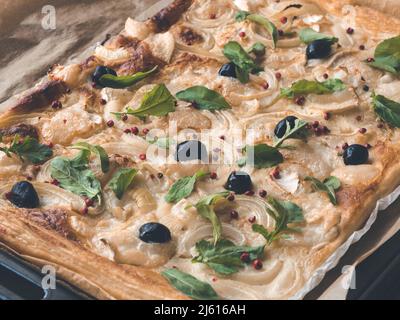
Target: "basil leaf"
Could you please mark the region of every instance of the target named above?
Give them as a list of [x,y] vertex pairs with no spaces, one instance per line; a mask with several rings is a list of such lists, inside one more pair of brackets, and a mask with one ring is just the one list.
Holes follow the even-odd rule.
[[217,294],[210,284],[201,281],[194,277],[175,268],[170,268],[172,269],[167,269],[160,273],[170,282],[170,284],[174,287],[186,295],[194,299],[199,300],[218,300],[219,298]]
[[137,117],[142,118],[148,116],[164,116],[171,112],[175,112],[175,99],[164,84],[157,84],[151,91],[146,93],[142,99],[140,107],[134,110],[130,108],[125,112],[121,113],[113,113],[119,115],[126,114],[133,115]]
[[100,196],[101,190],[101,186],[99,182],[92,171],[88,169],[88,161],[86,165],[83,163],[84,159],[88,159],[88,151],[84,150],[78,154],[78,156],[71,160],[63,157],[58,157],[52,160],[50,165],[51,169],[51,176],[59,182],[60,187],[78,195],[85,196],[91,199]]
[[74,158],[70,160],[71,162],[71,166],[76,169],[81,170],[87,169],[89,164],[91,152],[87,150],[81,150]]
[[322,82],[306,80],[301,80],[294,82],[290,88],[285,88],[281,89],[280,97],[284,97],[292,99],[296,96],[300,95],[311,94],[324,94],[331,93],[339,91],[343,91],[346,87],[344,83],[339,79],[329,79],[329,80]]
[[250,53],[254,53],[257,57],[265,55],[266,51],[266,48],[264,44],[260,42],[255,42],[250,48],[248,52]]
[[169,149],[172,144],[176,142],[172,139],[166,137],[162,137],[157,139],[156,143],[159,148],[168,149]]
[[240,259],[242,253],[247,252],[250,256],[250,261],[263,258],[265,246],[254,247],[244,246],[237,246],[229,240],[221,239],[214,245],[206,240],[202,240],[195,244],[198,255],[191,261],[205,264],[216,272],[223,275],[229,275],[237,272],[247,264]]
[[160,137],[147,135],[146,137],[146,141],[151,144],[155,144],[160,148],[165,149],[169,149],[172,144],[176,143],[173,139],[166,137]]
[[195,206],[200,205],[211,205],[215,204],[220,201],[225,199],[230,193],[229,191],[223,191],[218,193],[209,195],[204,197],[199,200]]
[[101,146],[97,145],[92,145],[88,143],[84,142],[78,142],[71,147],[72,149],[85,150],[89,151],[91,153],[95,153],[98,157],[100,161],[101,165],[102,172],[105,173],[109,171],[109,159],[108,155],[105,150]]
[[260,25],[271,35],[273,43],[273,47],[275,48],[278,40],[278,30],[274,24],[265,17],[259,14],[252,14],[248,12],[244,11],[239,11],[236,15],[235,17],[236,21],[243,21],[247,19],[247,20],[251,21]]
[[400,35],[392,38],[385,40],[378,45],[375,51],[374,56],[374,61],[366,62],[371,66],[395,74],[400,74]]
[[249,12],[245,11],[241,11],[237,12],[235,16],[235,20],[238,22],[242,22],[242,21],[246,20],[246,19],[250,14]]
[[172,186],[165,197],[165,200],[169,203],[175,203],[180,201],[181,200],[190,196],[194,189],[196,181],[209,174],[202,171],[198,171],[195,175],[182,178],[176,181]]
[[341,186],[340,180],[333,176],[329,177],[322,182],[315,178],[310,176],[306,176],[304,180],[309,181],[312,183],[314,189],[320,191],[327,193],[331,203],[336,206],[337,205],[337,201],[335,191],[339,189]]
[[311,28],[305,28],[301,30],[300,29],[299,35],[300,39],[303,43],[308,44],[317,40],[326,40],[332,43],[332,44],[338,42],[338,38],[331,36],[326,35],[315,31]]
[[116,76],[109,74],[104,75],[100,77],[99,82],[103,87],[108,87],[118,89],[124,88],[132,86],[137,83],[155,73],[158,67],[159,66],[155,66],[154,68],[148,71],[144,72],[139,72],[135,74],[127,76]]
[[262,235],[266,239],[268,244],[271,244],[275,240],[279,239],[284,233],[289,232],[298,231],[297,229],[289,228],[287,224],[298,223],[305,221],[304,220],[302,209],[294,203],[289,201],[278,200],[268,196],[267,203],[269,204],[266,208],[268,213],[275,221],[275,229],[270,232],[263,226],[258,224],[252,224],[252,230]]
[[28,161],[34,164],[40,164],[44,162],[50,158],[53,154],[52,149],[46,145],[38,143],[38,140],[29,136],[25,137],[21,142],[19,136],[16,134],[10,146],[11,147],[4,147],[0,148],[0,151],[4,151],[9,158],[11,153],[16,154],[23,161]]
[[282,144],[285,140],[290,139],[305,139],[308,135],[308,131],[306,127],[308,123],[304,120],[296,119],[295,122],[295,126],[291,129],[290,124],[287,120],[286,123],[286,131],[284,135],[280,138],[275,137],[274,140],[274,147],[277,148],[281,147]]
[[240,82],[244,84],[249,82],[250,80],[249,72],[246,70],[242,69],[237,66],[235,66],[235,71],[236,77]]
[[229,109],[231,108],[227,101],[217,92],[209,89],[203,86],[194,86],[179,92],[175,96],[180,100],[195,103],[196,108],[203,110],[212,110],[210,111],[216,110]]
[[219,202],[224,200],[229,194],[229,192],[219,192],[221,193],[214,194],[204,197],[197,202],[194,206],[197,210],[198,214],[199,214],[204,218],[210,221],[213,227],[213,233],[214,243],[217,243],[221,236],[222,230],[221,223],[217,215],[214,210],[215,205]]
[[136,169],[130,168],[121,168],[114,174],[111,180],[110,180],[108,184],[110,188],[115,194],[118,199],[122,199],[123,195],[127,189],[128,189],[132,182],[138,171]]
[[386,122],[392,126],[400,129],[400,103],[396,102],[385,97],[381,95],[373,95],[373,108],[375,112],[379,117],[382,120]]
[[270,146],[266,144],[260,144],[252,146],[246,146],[245,149],[246,157],[240,160],[238,164],[241,166],[248,165],[253,166],[258,169],[264,168],[268,168],[273,167],[283,162],[283,157],[277,148]]
[[339,189],[341,187],[341,183],[339,179],[338,178],[334,176],[330,176],[324,180],[324,184],[328,187],[333,188],[335,190]]
[[262,70],[254,61],[251,57],[242,47],[238,42],[234,41],[230,41],[224,46],[223,53],[231,62],[235,64],[236,68],[236,73],[237,77],[241,83],[247,83],[249,80],[249,72],[258,72]]

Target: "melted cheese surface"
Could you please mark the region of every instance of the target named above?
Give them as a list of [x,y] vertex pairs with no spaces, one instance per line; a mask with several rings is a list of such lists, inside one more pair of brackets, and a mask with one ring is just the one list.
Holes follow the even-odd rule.
[[[377,34],[372,41],[367,30],[358,29],[353,37],[344,31],[355,23],[354,8],[349,6],[340,18],[331,16],[315,5],[302,1],[248,1],[209,0],[196,2],[167,33],[155,35],[145,24],[128,19],[125,34],[148,42],[155,56],[169,64],[153,80],[127,89],[87,89],[90,80],[79,76],[79,67],[60,67],[54,73],[73,87],[85,87],[63,98],[63,109],[32,120],[39,128],[42,139],[54,143],[56,155],[72,156],[75,151],[66,148],[79,140],[101,145],[109,154],[127,157],[141,171],[120,201],[106,186],[112,174],[103,175],[93,163],[93,169],[102,184],[104,203],[96,216],[71,215],[69,223],[87,248],[117,263],[137,265],[160,269],[175,266],[211,284],[220,296],[227,299],[288,299],[302,287],[315,269],[310,257],[339,236],[342,207],[332,205],[325,193],[313,192],[303,178],[310,175],[321,180],[334,175],[348,188],[371,184],[381,175],[384,161],[374,147],[370,151],[370,163],[359,166],[345,166],[338,153],[344,143],[379,144],[387,143],[392,137],[391,131],[378,129],[375,115],[370,106],[370,94],[361,90],[364,82],[389,98],[400,101],[400,82],[392,77],[365,65],[362,61],[372,53],[376,44],[389,36]],[[263,189],[271,196],[292,201],[303,209],[305,219],[301,232],[266,246],[263,270],[254,270],[251,265],[230,276],[220,277],[204,264],[190,262],[196,254],[194,247],[197,241],[212,238],[212,225],[200,216],[194,208],[186,209],[201,197],[221,191],[230,173],[238,168],[236,161],[242,156],[238,149],[244,145],[238,138],[242,130],[253,130],[256,142],[271,144],[276,123],[288,115],[329,126],[330,134],[321,136],[311,135],[307,141],[289,140],[294,149],[281,150],[285,160],[280,166],[281,179],[271,178],[271,169],[241,168],[251,175],[256,196],[237,196],[233,203],[218,211],[223,227],[223,236],[238,245],[258,246],[264,243],[262,236],[253,232],[248,219],[254,216],[259,224],[273,229],[274,222],[265,210],[263,201],[256,192]],[[203,85],[222,94],[233,108],[215,112],[195,110],[187,103],[179,102],[175,112],[161,118],[151,116],[145,122],[131,116],[125,121],[116,119],[112,113],[138,107],[143,96],[157,83],[165,83],[172,94],[195,85]],[[306,62],[305,47],[295,38],[282,38],[274,50],[268,34],[253,22],[235,22],[234,16],[238,8],[263,14],[284,31],[297,30],[307,27],[338,37],[340,45],[329,59]],[[147,141],[145,136],[124,133],[125,129],[137,126],[140,132],[145,128],[162,137],[171,123],[176,123],[177,135],[170,138],[177,142],[200,136],[213,159],[226,159],[228,163],[172,163],[165,150]],[[219,76],[217,71],[226,60],[222,53],[223,45],[232,40],[238,41],[246,50],[257,41],[267,46],[267,52],[262,64],[264,71],[257,75],[252,75],[250,83],[244,84],[235,79]],[[290,100],[276,100],[281,89],[301,79],[324,81],[324,75],[343,80],[348,89],[331,95],[309,95],[303,107]],[[176,179],[195,174],[199,170],[216,173],[218,178],[198,181],[194,194],[175,204],[166,203],[164,197]],[[173,240],[165,244],[148,244],[138,239],[138,230],[145,222],[160,222],[171,230]],[[15,159],[0,156],[0,174],[21,176],[26,168]],[[113,52],[105,46],[94,52],[110,65],[113,59],[119,60],[127,58],[128,51],[120,48]],[[203,39],[188,45],[180,37],[183,28],[189,28]],[[43,165],[37,181],[49,180],[48,165]],[[230,220],[229,211],[233,208],[239,212],[239,220]],[[292,3],[303,5],[300,9],[284,9]],[[366,43],[367,51],[358,51],[358,45]],[[140,161],[139,155],[147,152],[147,161]],[[114,127],[108,129],[106,122],[113,119]],[[285,15],[290,23],[283,25],[280,21]],[[361,134],[358,128],[367,128],[367,134]],[[331,115],[328,121],[323,117],[327,111]],[[187,56],[198,55],[198,61]],[[281,73],[281,79],[276,78],[276,72]],[[266,81],[270,88],[263,88]]]

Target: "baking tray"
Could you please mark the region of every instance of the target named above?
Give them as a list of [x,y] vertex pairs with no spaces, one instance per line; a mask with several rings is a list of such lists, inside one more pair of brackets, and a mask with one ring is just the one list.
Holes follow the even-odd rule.
[[41,273],[39,268],[28,263],[4,249],[0,249],[0,300],[83,300],[91,300],[92,298],[78,289],[75,288],[62,281],[57,279],[55,289],[43,289],[41,284],[44,274]]
[[[362,300],[381,299],[400,300],[400,232],[397,232],[394,236],[381,247],[377,251],[356,267],[355,276],[356,288],[348,291],[347,300]],[[93,298],[60,280],[57,280],[56,290],[42,289],[41,282],[43,276],[38,268],[28,263],[4,250],[0,250],[0,300],[90,300]]]

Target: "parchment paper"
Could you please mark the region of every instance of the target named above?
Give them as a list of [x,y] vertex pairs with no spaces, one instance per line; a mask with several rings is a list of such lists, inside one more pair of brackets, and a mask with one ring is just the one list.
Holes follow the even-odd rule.
[[[11,102],[6,100],[20,92],[33,86],[40,78],[44,76],[51,65],[56,63],[65,64],[75,61],[80,61],[89,54],[97,43],[102,41],[109,34],[116,34],[122,29],[127,16],[138,17],[143,20],[167,4],[170,0],[159,1],[155,0],[44,0],[0,0],[0,111],[5,109]],[[380,201],[363,228],[352,235],[317,271],[314,276],[294,298],[318,299],[345,299],[348,289],[342,286],[349,274],[342,274],[343,266],[354,267],[374,252],[400,229],[400,200],[396,200],[400,194],[400,187],[394,192]],[[45,30],[42,26],[42,21],[45,16],[41,9],[46,5],[53,5],[56,11],[56,30]]]

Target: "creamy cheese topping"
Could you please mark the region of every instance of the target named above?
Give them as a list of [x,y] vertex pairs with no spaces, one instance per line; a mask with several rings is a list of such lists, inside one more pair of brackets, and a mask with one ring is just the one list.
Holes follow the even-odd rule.
[[[44,140],[55,144],[54,153],[71,157],[77,152],[66,148],[79,140],[101,145],[109,154],[128,157],[140,172],[121,200],[106,186],[112,174],[104,175],[93,160],[93,169],[103,186],[103,203],[94,216],[71,215],[69,223],[86,247],[102,256],[121,264],[129,264],[160,269],[175,266],[211,284],[221,297],[229,299],[266,299],[288,298],[300,289],[315,267],[310,259],[313,254],[337,238],[340,232],[341,206],[334,206],[324,192],[314,192],[304,180],[307,175],[321,180],[335,175],[345,188],[369,185],[382,174],[382,161],[374,148],[370,150],[370,163],[358,166],[345,166],[339,154],[344,143],[376,144],[385,142],[390,137],[376,126],[376,117],[370,107],[369,94],[361,89],[364,83],[389,98],[400,101],[400,82],[367,66],[362,61],[372,53],[360,51],[358,46],[365,43],[368,50],[388,35],[377,36],[373,44],[361,27],[353,36],[345,32],[348,27],[356,27],[353,7],[344,7],[344,16],[335,17],[304,1],[221,1],[195,1],[179,22],[166,33],[156,34],[145,24],[128,19],[125,29],[126,35],[146,42],[155,57],[168,64],[154,83],[140,84],[128,89],[105,88],[92,95],[83,89],[63,97],[61,110],[34,120]],[[276,124],[289,114],[310,122],[317,121],[330,129],[330,134],[309,137],[307,141],[291,140],[292,149],[282,149],[285,160],[280,166],[280,180],[271,176],[272,169],[241,168],[251,175],[255,191],[264,190],[271,196],[292,201],[302,208],[305,220],[299,232],[266,246],[262,270],[256,270],[250,265],[231,276],[221,277],[203,264],[190,262],[196,254],[194,247],[199,240],[212,238],[213,227],[190,206],[203,196],[222,191],[229,174],[238,168],[236,161],[242,157],[240,149],[245,144],[237,138],[242,130],[253,130],[256,142],[271,144]],[[193,109],[189,103],[179,102],[175,112],[161,118],[152,116],[144,122],[132,115],[125,119],[115,118],[114,113],[137,108],[144,95],[154,88],[155,83],[163,82],[172,94],[196,85],[202,85],[223,95],[233,109],[212,112]],[[257,195],[251,196],[237,196],[234,202],[218,210],[223,236],[238,245],[256,246],[265,243],[264,238],[251,230],[250,217],[270,230],[276,225],[265,209],[265,201]],[[296,37],[284,37],[278,41],[277,48],[273,50],[271,36],[260,26],[248,21],[236,22],[234,17],[238,9],[235,4],[241,9],[262,14],[287,33],[306,27],[339,38],[340,47],[328,59],[306,62],[305,47]],[[136,126],[141,133],[145,129],[168,129],[173,122],[178,133],[170,139],[179,142],[198,136],[213,157],[226,159],[228,164],[171,163],[173,155],[166,159],[166,150],[146,140],[144,135],[127,134],[123,131]],[[261,62],[264,72],[250,76],[250,82],[244,85],[236,79],[219,76],[218,69],[227,61],[222,52],[224,44],[234,40],[247,50],[257,41],[267,46],[266,58]],[[303,107],[287,99],[277,100],[280,90],[301,79],[325,81],[326,76],[342,80],[346,85],[346,90],[332,94],[307,96]],[[217,180],[207,178],[197,183],[193,195],[174,204],[167,203],[163,198],[177,179],[194,174],[200,170],[217,173]],[[172,240],[164,244],[148,244],[138,238],[139,229],[145,222],[161,222],[172,232]],[[113,49],[106,46],[96,47],[95,56],[109,66],[129,59],[130,51],[124,48]],[[77,72],[77,66],[59,68],[53,72],[73,87],[84,84]],[[0,172],[3,177],[24,171],[18,160],[0,155]],[[69,198],[63,194],[53,194],[53,200],[78,212],[82,205],[72,193]],[[48,165],[43,165],[37,177],[37,185],[49,179]],[[200,60],[179,62],[184,54],[197,54]],[[229,213],[234,208],[239,214],[238,220],[231,219]],[[181,35],[192,31],[189,43]],[[108,129],[106,122],[113,119],[113,127]],[[39,189],[41,199],[50,199]],[[360,133],[359,128],[367,128],[367,134]],[[158,136],[166,136],[166,132],[160,130]],[[148,153],[145,161],[138,156]],[[288,22],[283,24],[281,17],[286,17]],[[301,6],[287,8],[293,4]]]

